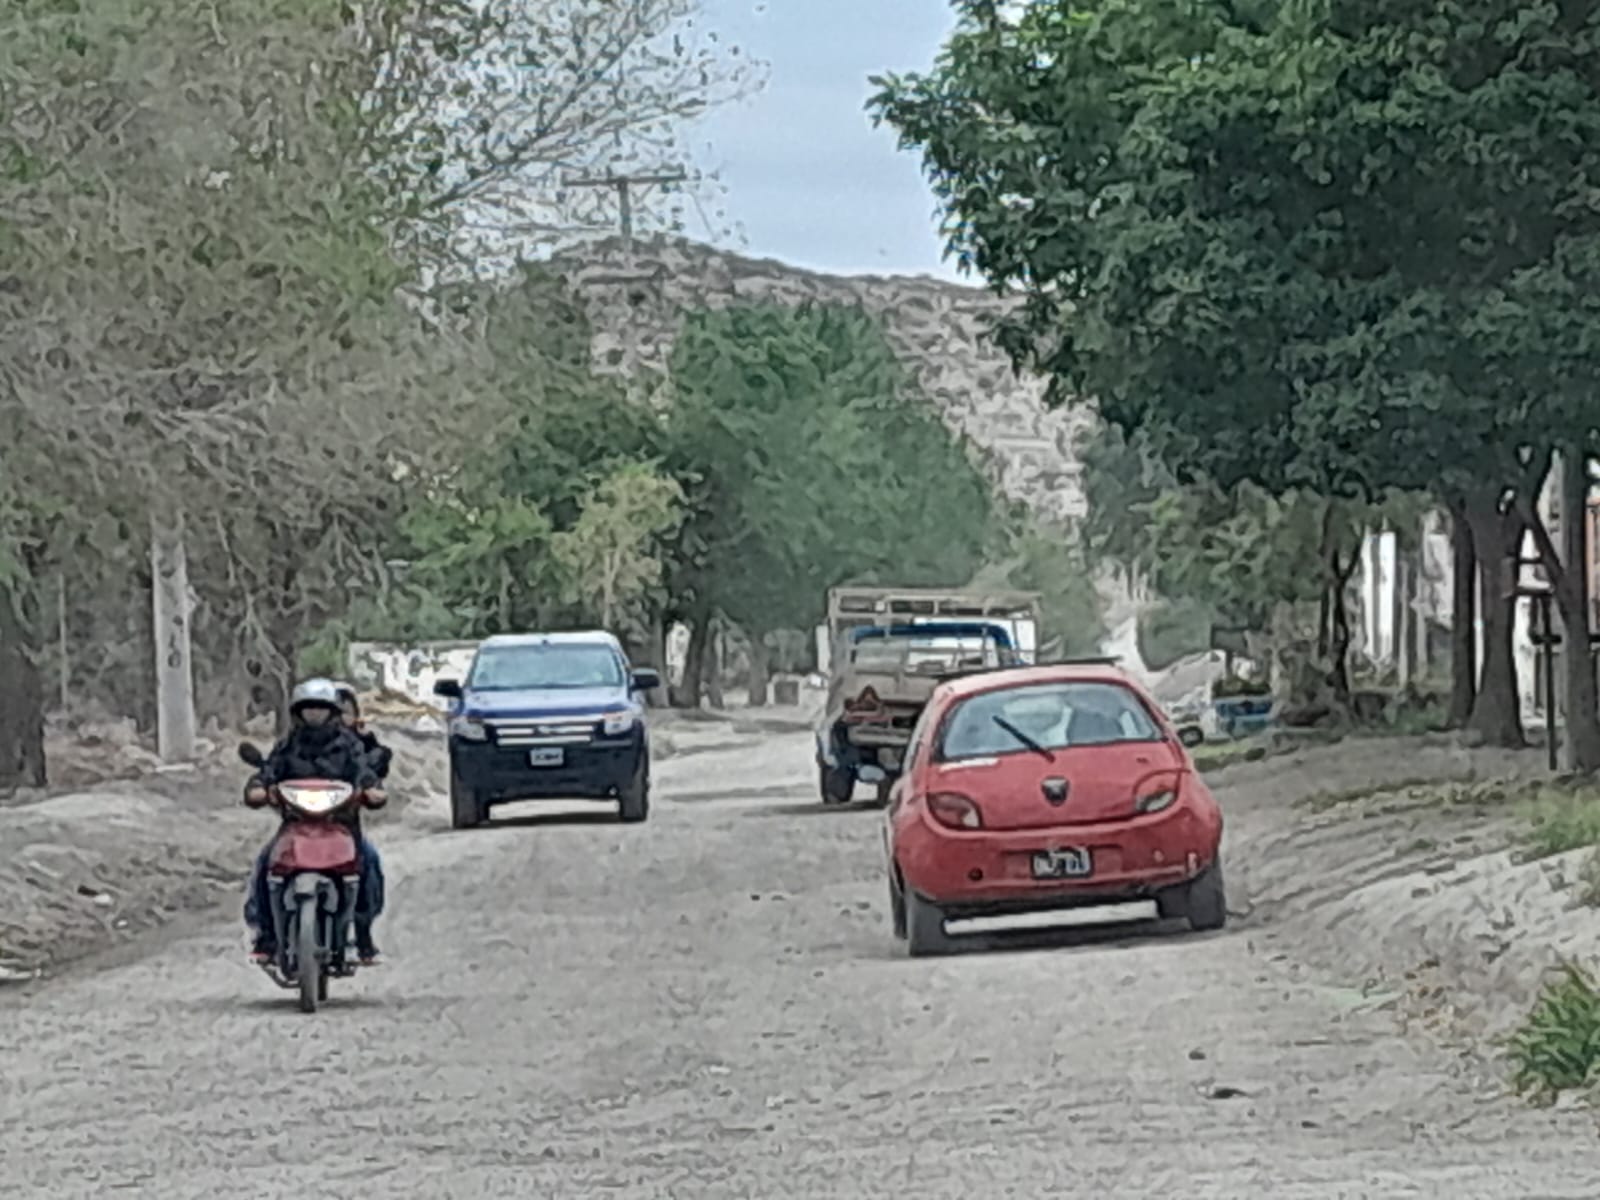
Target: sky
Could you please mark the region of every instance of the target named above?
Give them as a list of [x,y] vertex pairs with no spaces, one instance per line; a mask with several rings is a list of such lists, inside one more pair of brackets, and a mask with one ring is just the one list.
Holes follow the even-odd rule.
[[864,108],[870,75],[886,70],[926,70],[955,22],[947,0],[704,0],[706,26],[769,66],[768,84],[759,95],[717,110],[701,122],[693,140],[700,167],[717,171],[728,191],[723,203],[744,238],[717,239],[740,251],[834,274],[925,274],[957,280],[953,266],[943,263],[934,202],[915,153],[898,152],[892,130],[874,129]]

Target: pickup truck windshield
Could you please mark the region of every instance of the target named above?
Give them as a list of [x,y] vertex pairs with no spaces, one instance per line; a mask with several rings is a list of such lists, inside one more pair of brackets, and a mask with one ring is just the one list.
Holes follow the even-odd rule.
[[467,686],[475,690],[511,690],[557,688],[623,687],[625,680],[623,666],[616,653],[605,645],[544,643],[538,644],[485,647],[478,652]]
[[870,671],[875,669],[889,671],[902,669],[914,672],[940,671],[963,666],[997,666],[1000,662],[1000,647],[991,636],[892,636],[866,639],[859,642],[854,650],[853,661],[858,669]]

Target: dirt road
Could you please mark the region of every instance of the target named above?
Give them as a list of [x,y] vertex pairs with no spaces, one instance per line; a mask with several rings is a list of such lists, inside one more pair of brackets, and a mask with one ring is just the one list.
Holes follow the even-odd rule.
[[[1302,1198],[1583,1198],[1600,1195],[1600,1155],[1591,1118],[1535,1112],[1471,1089],[1441,1052],[1401,1039],[1387,1014],[1352,1010],[1331,979],[1289,969],[1265,947],[1283,936],[1258,914],[1218,938],[1127,936],[1069,947],[909,962],[888,933],[875,812],[823,810],[813,801],[807,736],[775,733],[757,750],[711,749],[664,763],[650,824],[505,825],[451,836],[439,816],[415,811],[413,837],[390,831],[389,965],[341,989],[330,1009],[306,1019],[243,963],[237,926],[219,922],[134,963],[0,996],[0,1195],[24,1197],[561,1197],[809,1198],[1069,1195]],[[1224,795],[1236,862],[1277,816],[1260,782]]]

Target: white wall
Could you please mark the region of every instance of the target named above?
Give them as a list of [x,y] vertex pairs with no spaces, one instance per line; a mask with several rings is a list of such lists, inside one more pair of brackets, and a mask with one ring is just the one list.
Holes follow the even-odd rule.
[[478,645],[476,641],[422,642],[411,646],[375,643],[352,643],[349,653],[351,681],[359,687],[404,694],[420,704],[443,708],[443,703],[432,694],[435,682],[442,678],[464,679]]

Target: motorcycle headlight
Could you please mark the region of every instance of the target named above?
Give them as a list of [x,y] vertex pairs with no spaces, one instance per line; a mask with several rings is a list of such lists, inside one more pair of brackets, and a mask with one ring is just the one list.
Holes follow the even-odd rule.
[[605,714],[603,720],[603,732],[609,736],[616,736],[627,732],[633,728],[636,718],[635,713],[630,710]]
[[287,804],[312,816],[323,816],[336,810],[353,795],[354,789],[348,784],[331,781],[280,783],[278,792]]
[[450,723],[450,734],[465,741],[482,742],[488,740],[488,729],[480,718],[465,716],[455,716]]

